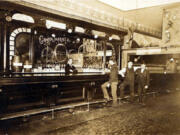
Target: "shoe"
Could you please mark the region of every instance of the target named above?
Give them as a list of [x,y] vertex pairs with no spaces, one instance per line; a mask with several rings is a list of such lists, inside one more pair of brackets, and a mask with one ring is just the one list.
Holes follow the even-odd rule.
[[106,102],[106,103],[110,101],[110,99],[104,98],[104,102]]
[[112,103],[112,107],[117,107],[118,105],[117,101],[116,103]]
[[141,102],[139,104],[142,106],[146,106],[146,104]]
[[119,105],[123,105],[125,103],[123,101],[119,101]]

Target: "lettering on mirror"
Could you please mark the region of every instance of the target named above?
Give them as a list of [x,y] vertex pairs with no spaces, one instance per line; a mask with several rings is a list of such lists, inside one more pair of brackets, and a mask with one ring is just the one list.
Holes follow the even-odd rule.
[[65,37],[45,37],[42,35],[40,35],[39,38],[39,43],[43,45],[43,44],[46,45],[52,43],[60,43],[71,42],[69,38]]

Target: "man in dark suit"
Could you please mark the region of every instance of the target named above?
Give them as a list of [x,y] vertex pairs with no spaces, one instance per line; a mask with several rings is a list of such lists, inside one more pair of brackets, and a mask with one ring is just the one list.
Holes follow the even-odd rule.
[[72,74],[77,73],[77,69],[72,65],[72,59],[70,58],[67,63],[65,67],[65,74],[68,75],[71,73],[74,73]]
[[111,86],[111,91],[113,99],[113,106],[116,106],[117,104],[117,93],[118,77],[118,67],[115,60],[112,58],[109,60],[110,70],[107,71],[108,74],[109,72],[109,81],[108,81],[101,85],[102,90],[104,95],[105,100],[107,101],[111,100],[110,99],[109,95],[107,91],[107,87]]
[[133,62],[129,61],[127,67],[128,68],[123,68],[123,69],[119,71],[119,73],[124,79],[122,83],[121,83],[119,87],[120,89],[120,95],[121,99],[124,99],[124,90],[127,85],[128,87],[129,85],[130,89],[131,102],[133,102],[134,98],[134,82],[135,74],[133,64]]
[[147,69],[145,64],[141,64],[141,68],[136,70],[136,76],[137,74],[136,78],[137,76],[136,80],[138,85],[138,90],[139,102],[143,104],[144,104],[145,101],[146,91],[148,89],[149,85],[149,79],[150,81],[149,77],[149,73]]

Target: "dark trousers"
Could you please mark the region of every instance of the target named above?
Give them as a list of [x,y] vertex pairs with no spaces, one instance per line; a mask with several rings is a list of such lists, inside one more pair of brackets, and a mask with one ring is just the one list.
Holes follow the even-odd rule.
[[145,102],[146,92],[145,85],[138,83],[138,91],[139,101],[140,103],[144,103]]
[[124,97],[124,91],[125,87],[129,86],[130,87],[130,91],[131,101],[133,101],[134,97],[134,81],[128,80],[124,80],[120,85],[120,98],[123,99]]

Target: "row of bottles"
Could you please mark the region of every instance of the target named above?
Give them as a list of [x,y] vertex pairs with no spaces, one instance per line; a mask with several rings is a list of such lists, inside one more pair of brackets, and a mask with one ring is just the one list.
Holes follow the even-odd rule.
[[[60,72],[64,73],[65,72],[65,68],[66,64],[64,63],[51,63],[43,64],[39,62],[33,66],[32,65],[27,59],[25,62],[22,62],[21,58],[18,56],[14,56],[12,60],[12,67],[11,65],[12,72],[23,73],[27,73],[34,72],[32,73],[54,72]],[[76,64],[75,66],[79,72],[101,72],[103,68],[102,68],[103,66],[101,62],[95,62],[94,64],[84,63],[82,67],[76,67]]]
[[37,64],[33,70],[33,72],[65,72],[65,64],[61,64],[57,63],[52,64],[48,63],[49,64]]

